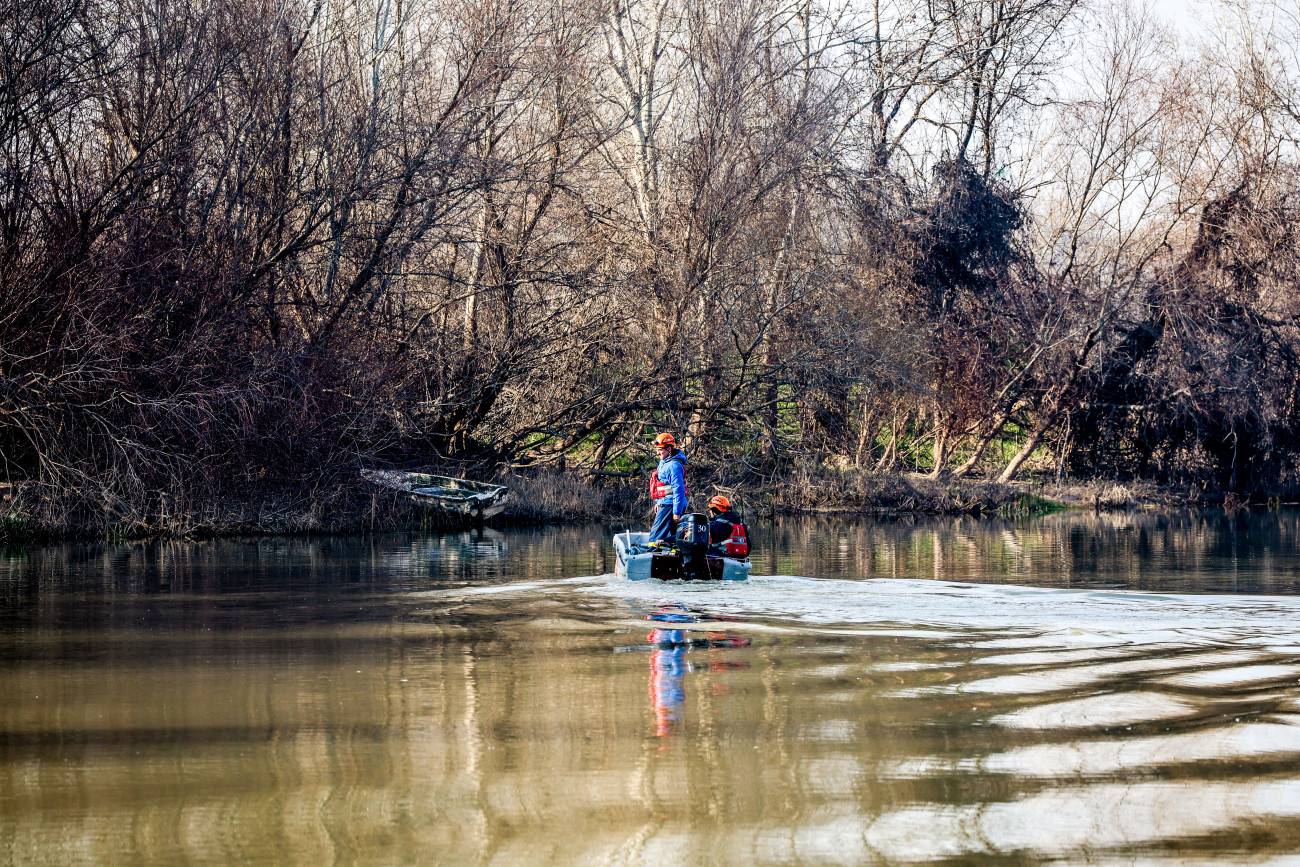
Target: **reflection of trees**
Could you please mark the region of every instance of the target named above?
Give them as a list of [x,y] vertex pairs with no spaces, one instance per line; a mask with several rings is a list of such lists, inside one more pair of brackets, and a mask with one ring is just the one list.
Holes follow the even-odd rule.
[[1235,515],[1211,510],[1167,513],[1116,513],[1068,512],[1029,521],[940,517],[923,521],[863,521],[809,517],[782,518],[756,532],[757,542],[752,555],[755,573],[860,578],[925,577],[977,581],[1009,581],[1047,585],[1084,586],[1099,583],[1136,589],[1193,590],[1219,589],[1228,592],[1291,592],[1296,588],[1294,552],[1300,544],[1300,511],[1289,511]]

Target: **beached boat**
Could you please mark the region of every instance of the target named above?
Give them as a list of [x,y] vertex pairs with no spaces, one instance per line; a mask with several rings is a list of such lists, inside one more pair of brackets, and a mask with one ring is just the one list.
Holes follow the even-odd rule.
[[508,502],[508,488],[502,485],[422,473],[381,470],[362,470],[362,477],[379,486],[407,493],[412,500],[426,507],[443,513],[450,517],[478,521],[493,517],[503,511]]
[[[669,548],[654,548],[649,546],[649,534],[645,532],[625,532],[614,535],[614,546],[616,554],[616,576],[628,580],[643,580],[651,578],[666,580],[685,579],[681,554]],[[709,555],[706,559],[710,579],[728,581],[747,580],[751,567],[748,559]]]

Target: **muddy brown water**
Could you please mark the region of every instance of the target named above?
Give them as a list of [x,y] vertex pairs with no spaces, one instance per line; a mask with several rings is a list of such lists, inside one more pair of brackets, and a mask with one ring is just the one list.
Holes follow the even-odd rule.
[[1203,863],[1289,861],[1300,841],[1300,512],[1060,515],[1022,522],[959,520],[905,522],[793,519],[755,526],[754,576],[748,583],[713,585],[616,581],[608,528],[592,526],[366,538],[287,538],[4,549],[0,560],[0,863],[532,864]]

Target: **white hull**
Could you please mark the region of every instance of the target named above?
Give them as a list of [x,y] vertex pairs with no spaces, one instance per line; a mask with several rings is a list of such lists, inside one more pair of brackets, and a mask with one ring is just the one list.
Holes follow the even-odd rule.
[[[649,540],[649,533],[628,533],[615,534],[614,545],[617,560],[615,573],[618,578],[637,581],[655,577],[670,578],[680,577],[680,558],[673,555],[659,554],[644,549]],[[721,562],[721,580],[730,581],[747,580],[751,567],[749,560],[726,557],[710,558]]]

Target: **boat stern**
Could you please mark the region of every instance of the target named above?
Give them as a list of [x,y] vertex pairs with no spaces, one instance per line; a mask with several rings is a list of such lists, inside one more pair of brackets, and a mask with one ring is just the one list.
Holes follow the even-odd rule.
[[626,532],[614,535],[614,544],[616,559],[615,573],[617,577],[628,580],[644,580],[652,577],[651,568],[654,554],[640,551],[648,541],[648,534]]

